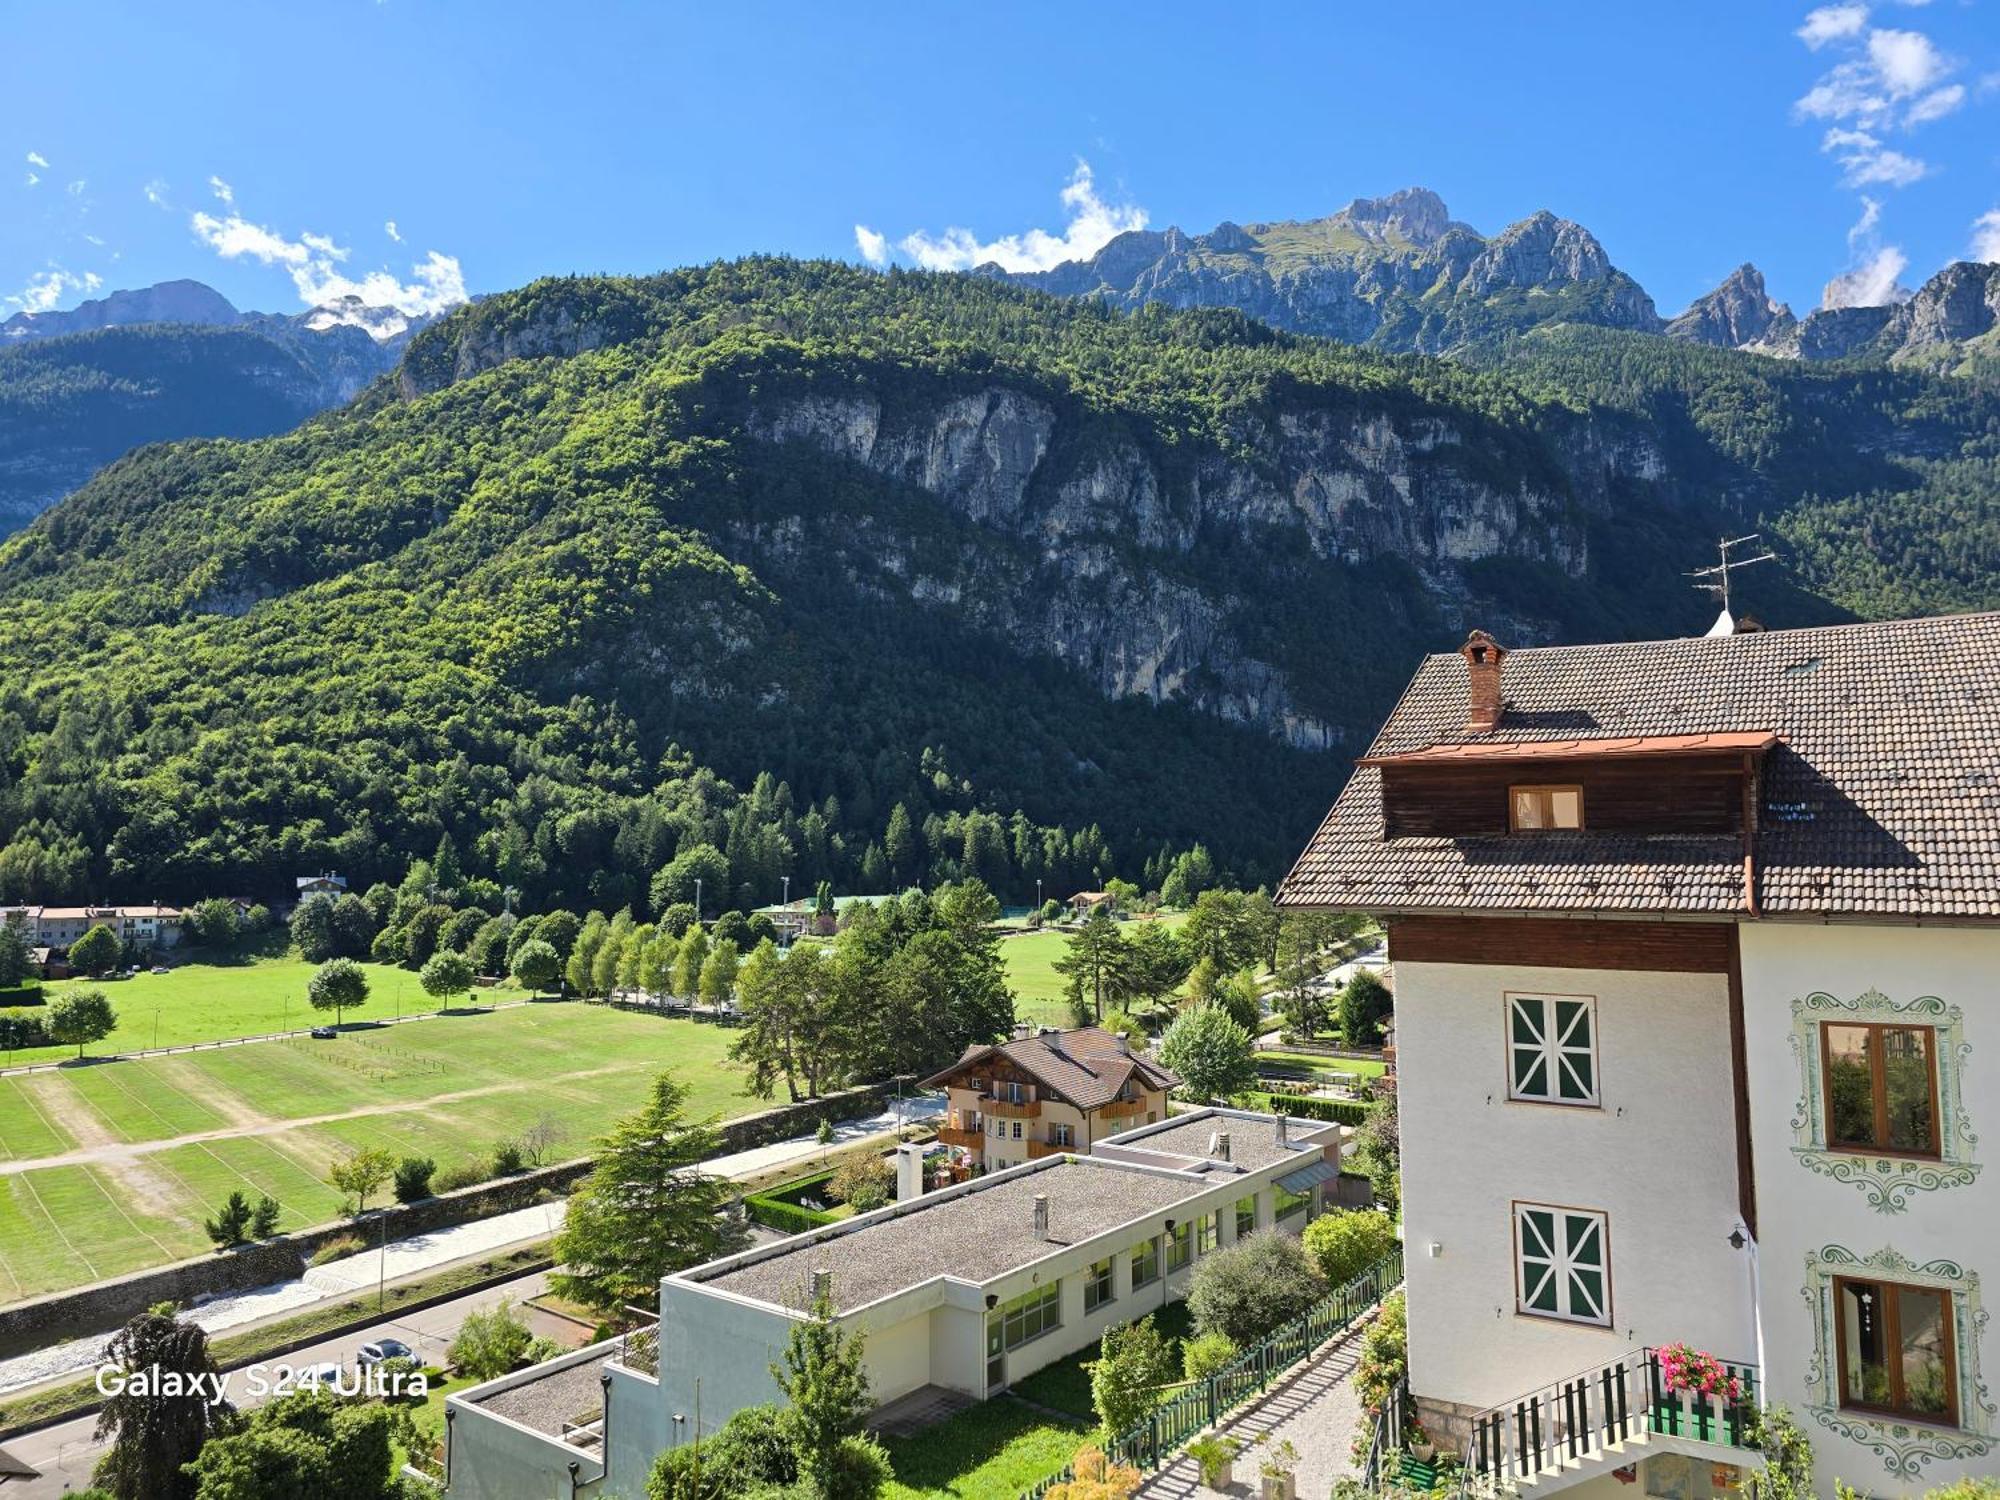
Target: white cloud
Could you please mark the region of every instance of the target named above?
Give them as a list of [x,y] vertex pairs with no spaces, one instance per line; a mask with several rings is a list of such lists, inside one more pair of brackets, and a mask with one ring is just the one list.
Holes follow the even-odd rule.
[[76,179],[67,184],[67,192],[73,196],[79,196],[85,191],[87,184],[86,179]]
[[1881,213],[1881,201],[1864,194],[1861,199],[1863,206],[1862,216],[1848,232],[1847,241],[1851,252],[1867,241],[1880,221]]
[[31,314],[52,310],[70,292],[88,293],[97,290],[102,284],[101,278],[94,273],[73,274],[57,266],[31,278],[21,292],[7,297],[3,301]]
[[1931,87],[1956,67],[1923,33],[1879,28],[1870,33],[1867,46],[1869,60],[1876,74],[1894,97],[1906,97]]
[[1810,49],[1817,50],[1831,41],[1858,34],[1868,18],[1868,8],[1865,4],[1849,3],[1825,5],[1809,13],[1796,33]]
[[1972,225],[1974,234],[1969,255],[1971,259],[1982,262],[2000,262],[2000,208],[1995,208],[1981,215]]
[[232,186],[215,174],[209,178],[209,185],[214,196],[220,201],[226,205],[234,203],[234,195]]
[[146,200],[155,207],[165,209],[171,208],[167,196],[167,184],[162,179],[153,179],[146,184],[143,190]]
[[867,263],[877,266],[887,265],[889,245],[886,235],[858,223],[854,227],[854,235],[859,252]]
[[1927,163],[1886,146],[1874,135],[1864,130],[1836,128],[1827,131],[1822,141],[1822,151],[1835,155],[1846,169],[1843,181],[1849,187],[1883,184],[1900,187],[1909,185],[1927,175],[1930,169]]
[[1828,309],[1861,306],[1876,306],[1906,300],[1909,293],[1899,285],[1898,279],[1908,263],[1907,257],[1899,247],[1887,246],[1881,248],[1859,266],[1834,278],[1825,286],[1821,306]]
[[403,239],[394,220],[387,220],[384,225],[385,234],[394,242],[400,243]]
[[1962,106],[1966,98],[1966,88],[1960,84],[1952,84],[1927,93],[1913,103],[1905,114],[1905,125],[1912,127],[1945,117]]
[[46,170],[50,164],[46,158],[38,152],[32,150],[26,153],[25,160],[28,165]]
[[1012,272],[1044,270],[1066,261],[1089,258],[1117,234],[1146,227],[1147,213],[1135,205],[1112,206],[1098,196],[1089,164],[1080,159],[1060,199],[1069,213],[1069,221],[1060,236],[1038,228],[982,242],[970,230],[952,226],[936,237],[920,230],[905,236],[897,246],[919,265],[932,270],[966,270],[991,261]]
[[41,179],[35,172],[31,171],[25,174],[25,186],[32,188],[40,183]]
[[246,219],[236,210],[221,218],[198,210],[189,221],[197,237],[226,259],[249,258],[287,270],[302,301],[312,307],[353,296],[370,307],[389,307],[411,316],[439,313],[468,300],[459,260],[433,251],[411,267],[409,281],[400,280],[386,269],[371,270],[358,277],[348,275],[341,265],[351,253],[326,235],[306,232],[295,240]]

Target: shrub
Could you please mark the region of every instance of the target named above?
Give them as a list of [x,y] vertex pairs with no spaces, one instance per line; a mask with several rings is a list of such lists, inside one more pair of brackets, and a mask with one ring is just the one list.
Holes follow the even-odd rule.
[[492,1160],[492,1172],[495,1177],[517,1174],[524,1170],[524,1159],[520,1145],[512,1140],[503,1140],[495,1145]]
[[895,1189],[895,1170],[886,1158],[870,1156],[850,1161],[839,1168],[827,1188],[835,1199],[851,1207],[859,1214],[886,1205],[891,1199]]
[[0,1011],[0,1051],[34,1048],[50,1044],[41,1016],[32,1011]]
[[1047,1500],[1124,1500],[1136,1492],[1142,1478],[1137,1468],[1111,1464],[1103,1450],[1096,1447],[1085,1447],[1073,1455],[1070,1467],[1075,1478],[1048,1491]]
[[1343,1036],[1349,1047],[1371,1046],[1380,1041],[1380,1023],[1393,1014],[1393,996],[1380,976],[1373,970],[1364,968],[1354,972],[1341,991],[1338,1004]]
[[1182,1346],[1182,1372],[1184,1380],[1193,1381],[1202,1380],[1226,1367],[1240,1353],[1237,1347],[1224,1333],[1210,1332],[1187,1339]]
[[260,1240],[269,1239],[278,1233],[278,1224],[281,1208],[279,1202],[268,1195],[262,1195],[253,1209],[249,1227],[250,1238]]
[[1171,1346],[1155,1326],[1150,1314],[1137,1321],[1108,1328],[1102,1335],[1099,1358],[1091,1368],[1092,1404],[1107,1434],[1119,1434],[1144,1417],[1158,1401],[1158,1389],[1174,1380],[1174,1365]]
[[1371,1413],[1378,1412],[1390,1393],[1407,1375],[1406,1306],[1404,1295],[1399,1292],[1384,1300],[1378,1315],[1364,1335],[1355,1377],[1356,1391],[1365,1409]]
[[315,1267],[358,1253],[366,1248],[363,1240],[354,1236],[341,1236],[324,1244],[310,1258],[309,1265]]
[[215,1217],[204,1222],[205,1233],[218,1248],[230,1248],[243,1243],[252,1220],[254,1211],[242,1191],[232,1191]]
[[492,1309],[470,1313],[462,1323],[459,1333],[447,1350],[447,1359],[455,1370],[470,1381],[477,1382],[493,1379],[518,1367],[526,1356],[534,1340],[510,1299],[504,1299]]
[[1327,1291],[1299,1242],[1285,1233],[1266,1229],[1217,1252],[1198,1264],[1187,1300],[1198,1333],[1220,1332],[1242,1347],[1249,1346],[1314,1306]]
[[536,1336],[530,1340],[523,1354],[523,1363],[529,1365],[539,1364],[565,1353],[564,1347],[555,1340],[546,1336]]
[[411,1203],[430,1196],[432,1179],[436,1170],[434,1161],[426,1157],[404,1157],[395,1168],[393,1190],[398,1203]]
[[431,1187],[433,1194],[440,1195],[476,1185],[489,1180],[490,1173],[482,1167],[467,1160],[451,1164],[439,1170],[432,1179]]
[[1370,1210],[1329,1213],[1309,1224],[1303,1234],[1303,1246],[1330,1287],[1342,1287],[1390,1253],[1396,1242],[1394,1227],[1388,1216]]

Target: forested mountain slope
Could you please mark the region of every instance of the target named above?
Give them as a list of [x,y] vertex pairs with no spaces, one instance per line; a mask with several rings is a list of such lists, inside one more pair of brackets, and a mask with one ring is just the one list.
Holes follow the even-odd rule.
[[[677,849],[708,840],[728,850],[731,899],[769,900],[783,875],[860,887],[975,872],[1010,899],[1158,868],[1159,851],[1203,839],[1242,876],[1270,877],[1295,851],[1415,660],[1476,621],[1515,641],[1698,631],[1712,612],[1678,575],[1709,557],[1717,528],[1868,503],[1887,520],[1940,503],[1940,472],[1990,462],[1996,404],[1972,391],[1899,374],[1843,406],[1839,386],[1799,387],[1747,355],[1638,342],[1729,362],[1719,395],[1692,365],[1653,366],[1607,334],[1522,348],[1522,375],[1378,354],[1275,332],[1234,312],[1118,311],[970,277],[876,274],[830,264],[755,260],[640,279],[552,279],[462,310],[416,337],[393,378],[283,437],[153,447],[120,462],[0,549],[0,631],[19,646],[0,665],[0,898],[264,889],[329,864],[365,884],[452,834],[469,870],[520,887],[527,903],[621,904]],[[1771,624],[1839,617],[1841,604],[1771,576],[1754,605]],[[1862,538],[1807,552],[1819,580],[1896,574]],[[1851,464],[1867,488],[1822,491]],[[1976,567],[1937,595],[1975,593]]]

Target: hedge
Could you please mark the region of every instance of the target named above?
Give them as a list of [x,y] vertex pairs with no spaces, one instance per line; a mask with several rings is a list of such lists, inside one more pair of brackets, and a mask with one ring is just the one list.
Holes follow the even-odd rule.
[[809,1191],[830,1182],[835,1173],[832,1169],[785,1182],[745,1198],[746,1213],[752,1221],[783,1233],[801,1233],[835,1222],[841,1215],[805,1207],[794,1200]]
[[1250,1092],[1241,1097],[1249,1108],[1353,1126],[1361,1125],[1368,1116],[1370,1105],[1360,1101],[1330,1099],[1306,1096],[1276,1095],[1260,1092]]
[[0,1053],[50,1045],[41,1015],[32,1011],[0,1011]]

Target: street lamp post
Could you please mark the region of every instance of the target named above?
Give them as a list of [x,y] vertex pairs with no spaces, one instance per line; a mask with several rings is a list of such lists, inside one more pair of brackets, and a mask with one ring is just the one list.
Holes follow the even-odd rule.
[[701,922],[702,906],[702,879],[698,876],[695,881],[696,909],[695,924],[698,928]]
[[1041,910],[1043,902],[1043,880],[1039,876],[1036,881],[1036,909],[1038,916]]

